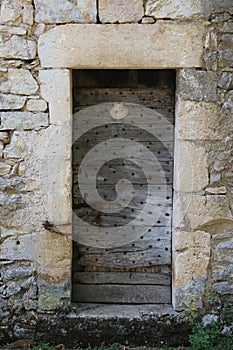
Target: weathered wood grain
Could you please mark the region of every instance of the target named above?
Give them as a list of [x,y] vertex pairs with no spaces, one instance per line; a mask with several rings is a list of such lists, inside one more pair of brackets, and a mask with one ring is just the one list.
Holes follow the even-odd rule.
[[138,238],[131,242],[125,244],[125,245],[115,248],[95,248],[90,246],[86,246],[80,245],[79,247],[79,251],[81,255],[88,254],[105,254],[103,253],[113,254],[121,252],[142,252],[147,249],[151,249],[154,247],[162,247],[162,248],[167,246],[170,250],[171,241],[170,228],[165,229],[164,227],[151,227],[143,234]]
[[82,88],[74,89],[74,100],[75,106],[77,105],[81,106],[94,105],[99,103],[114,102],[127,102],[131,103],[140,104],[148,108],[154,109],[164,107],[162,108],[168,107],[173,113],[174,109],[174,94],[173,90],[168,87],[157,87],[150,88],[142,87],[137,89],[127,88]]
[[[84,207],[78,208],[73,208],[74,213],[78,214],[78,217],[87,222],[95,226],[105,227],[122,226],[126,225],[128,223],[133,220],[132,228],[133,230],[133,226],[148,226],[148,222],[154,221],[154,226],[169,227],[171,226],[171,214],[172,210],[171,207],[158,208],[159,216],[152,220],[151,216],[153,215],[153,208],[150,210],[145,212],[143,218],[140,217],[141,210],[136,209],[132,208],[125,208],[115,213],[106,213],[98,211],[90,207]],[[104,212],[104,206],[103,209]]]
[[73,302],[104,303],[141,304],[148,304],[167,303],[171,303],[171,291],[170,286],[158,285],[123,285],[115,284],[117,285],[109,284],[98,285],[94,284],[87,285],[81,284],[73,284]]
[[[145,119],[134,121],[136,116],[132,116],[132,121],[129,120],[129,122],[125,121],[125,124],[119,123],[111,124],[113,120],[109,117],[109,111],[106,116],[101,114],[99,117],[99,122],[97,117],[96,123],[101,124],[101,127],[96,126],[90,130],[88,126],[92,125],[91,116],[89,121],[86,117],[83,121],[80,115],[80,121],[74,118],[73,127],[73,139],[74,143],[76,140],[90,142],[95,141],[96,143],[110,139],[116,139],[122,137],[126,139],[133,140],[140,142],[152,142],[161,141],[165,144],[168,142],[172,142],[174,137],[174,129],[172,125],[167,123],[161,122],[156,122],[152,116],[150,121],[146,115]],[[135,122],[135,126],[131,124]]]
[[[156,196],[152,196],[152,192],[148,191],[148,186],[144,184],[142,185],[134,185],[132,194],[133,196],[132,200],[129,205],[130,208],[141,208],[146,203],[153,205],[161,206],[166,207],[172,206],[172,185],[151,185],[153,193],[156,192]],[[102,198],[106,201],[111,201],[116,199],[117,195],[115,185],[105,184],[100,187],[97,185],[97,189]],[[79,186],[77,182],[73,181],[73,202],[74,208],[77,204],[78,206],[84,204],[84,201],[89,199],[89,193],[85,193],[83,197],[80,191]]]
[[171,285],[171,279],[169,274],[161,273],[151,273],[129,272],[76,272],[73,277],[74,283],[81,284],[101,284],[105,283],[112,284],[143,284],[148,285],[152,284],[163,285]]
[[88,264],[93,265],[99,266],[114,267],[130,267],[128,268],[147,266],[169,264],[171,263],[171,246],[167,242],[163,244],[162,240],[159,246],[152,246],[152,248],[145,249],[142,251],[139,250],[129,251],[123,249],[113,253],[109,252],[97,254],[86,254],[82,255],[78,261],[80,265],[88,266]]

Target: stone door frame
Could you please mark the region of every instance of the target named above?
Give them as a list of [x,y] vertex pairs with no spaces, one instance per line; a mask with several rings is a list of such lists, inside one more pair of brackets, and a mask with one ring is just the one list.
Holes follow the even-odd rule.
[[[67,234],[71,234],[71,219],[72,209],[71,202],[72,192],[71,187],[72,183],[71,155],[72,135],[72,88],[71,69],[169,69],[202,68],[203,42],[205,29],[201,23],[196,24],[175,24],[171,21],[158,21],[155,25],[131,24],[120,25],[76,24],[69,24],[58,26],[49,30],[39,38],[39,56],[42,67],[39,71],[39,77],[42,97],[49,103],[50,123],[53,127],[53,132],[58,144],[57,148],[48,147],[45,156],[48,160],[56,154],[58,160],[55,165],[51,162],[51,168],[47,170],[53,184],[51,192],[43,199],[50,221],[61,225],[65,225]],[[172,255],[173,265],[173,280],[172,289],[173,307],[178,310],[180,304],[179,300],[182,296],[180,292],[180,283],[182,276],[177,277],[177,270],[176,263],[178,259],[177,254],[176,234],[174,226],[172,232],[173,251]],[[182,150],[177,151],[178,139],[177,133],[175,132],[175,144],[174,159],[175,169],[173,182],[176,188],[182,188],[182,179],[179,175],[180,162],[182,162]],[[62,272],[69,287],[71,281],[71,267],[68,263]],[[173,206],[173,222],[179,220],[183,214],[178,204]],[[61,289],[57,290],[57,301],[66,299],[70,301],[70,296]],[[188,264],[183,269],[182,274],[184,278],[183,290],[188,282],[187,275],[191,278]],[[71,265],[72,243],[71,239],[66,241],[66,250]],[[58,246],[65,243],[58,234],[56,238]],[[179,101],[177,97],[175,114],[177,119]],[[48,309],[56,301],[47,299]],[[65,176],[61,178],[61,169],[65,169]],[[53,278],[53,269],[51,269],[51,281]],[[51,265],[54,263],[51,256]]]

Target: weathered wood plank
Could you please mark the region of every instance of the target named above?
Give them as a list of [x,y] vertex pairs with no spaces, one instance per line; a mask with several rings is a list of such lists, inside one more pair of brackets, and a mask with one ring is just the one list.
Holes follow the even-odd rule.
[[[144,184],[147,182],[147,178],[152,184],[172,184],[172,169],[171,165],[166,163],[157,165],[150,167],[150,161],[148,164],[141,168],[134,164],[126,164],[123,166],[112,165],[111,166],[103,166],[98,172],[98,164],[95,169],[94,166],[96,164],[81,166],[79,169],[79,174],[82,175],[83,181],[78,183],[96,183],[101,186],[103,184],[107,183],[112,184],[116,184],[119,180],[123,179],[127,179],[133,184]],[[145,177],[143,170],[146,169],[147,173]],[[94,170],[97,174],[93,174]]]
[[[167,207],[172,206],[172,185],[167,185],[166,187],[161,185],[152,185],[152,192],[147,192],[147,185],[134,185],[134,194],[132,192],[133,198],[129,205],[130,208],[141,208],[146,203],[153,205]],[[115,186],[107,184],[100,186],[102,187],[97,186],[98,191],[102,198],[106,201],[111,201],[115,199],[117,195]],[[90,194],[86,192],[84,197],[81,195],[78,183],[73,180],[73,203],[74,207],[83,204],[84,200],[89,200]],[[152,193],[156,193],[156,196],[152,195]]]
[[[80,164],[83,159],[90,150],[93,155],[89,161],[86,159],[85,161],[87,165],[99,165],[100,161],[108,163],[109,165],[124,166],[128,166],[132,165],[136,166],[137,162],[140,162],[142,169],[146,171],[146,167],[155,165],[156,163],[162,167],[164,167],[164,162],[172,164],[173,157],[172,144],[168,145],[169,150],[165,148],[163,144],[159,142],[154,143],[150,142],[150,145],[143,146],[142,144],[136,149],[134,145],[127,141],[121,142],[123,141],[117,142],[117,141],[110,144],[106,141],[101,146],[93,142],[76,142],[74,145],[74,153],[73,166]],[[107,154],[105,155],[104,151],[108,150],[111,146],[111,153]],[[109,154],[112,157],[109,161]]]
[[[99,115],[93,116],[90,115],[88,120],[85,116],[84,120],[81,112],[73,119],[73,141],[80,140],[78,141],[97,142],[104,141],[109,139],[118,138],[124,138],[137,141],[138,142],[150,142],[163,141],[166,145],[166,142],[172,142],[174,130],[171,124],[167,122],[156,120],[154,116],[146,116],[138,121],[135,122],[135,116],[128,117],[129,120],[125,121],[125,124],[116,121],[113,125],[109,111],[105,111],[105,113]],[[100,126],[95,126],[96,124],[100,124]],[[93,125],[91,129],[88,126]],[[135,127],[132,123],[136,123]],[[154,127],[154,129],[150,128]]]
[[171,248],[169,244],[163,245],[166,247],[157,247],[149,248],[145,250],[141,251],[120,251],[117,253],[88,254],[82,255],[78,261],[80,265],[88,266],[88,264],[97,266],[116,267],[120,268],[121,267],[127,267],[132,268],[134,267],[147,266],[169,264],[171,263]]
[[91,266],[93,265],[84,266],[78,265],[75,260],[73,263],[73,272],[132,272],[155,273],[162,273],[166,274],[171,275],[171,264],[165,265],[158,265],[138,267],[130,268],[126,267],[120,268],[113,267],[109,268],[107,267]]
[[100,103],[111,102],[127,102],[131,103],[140,104],[148,108],[155,109],[155,108],[168,107],[173,111],[174,107],[173,100],[174,102],[174,93],[172,89],[164,87],[158,87],[148,88],[147,87],[134,89],[130,88],[82,88],[74,89],[74,100],[75,106],[79,105],[80,106],[92,105]]
[[[133,220],[132,226],[141,226],[143,227],[148,225],[147,223],[152,221],[150,216],[153,215],[153,207],[150,211],[150,209],[144,213],[144,217],[142,218],[139,217],[141,210],[136,209],[132,208],[126,208],[118,212],[114,213],[103,213],[94,209],[90,207],[83,207],[79,208],[73,208],[73,211],[83,220],[95,226],[108,227],[119,226],[123,226]],[[154,226],[171,227],[171,207],[161,208],[161,213],[159,217],[155,221]],[[160,207],[158,211],[160,214]],[[104,205],[103,210],[104,212]]]
[[128,304],[145,304],[152,303],[150,304],[165,303],[171,303],[171,291],[170,286],[156,285],[114,285],[110,284],[96,285],[85,285],[73,284],[73,301],[76,302],[101,303],[119,303]]
[[142,252],[147,249],[151,249],[155,247],[163,247],[161,248],[168,247],[170,251],[171,243],[171,236],[169,228],[166,231],[164,227],[152,227],[151,229],[133,242],[126,243],[124,246],[113,248],[96,248],[89,246],[85,246],[79,245],[79,251],[81,255],[88,254],[103,254],[107,253],[110,254],[114,254],[127,251],[128,252]]
[[171,285],[171,275],[163,273],[152,273],[130,272],[76,272],[73,277],[73,282],[80,284],[101,284],[105,283],[110,284],[146,284],[151,285],[149,284],[164,285]]

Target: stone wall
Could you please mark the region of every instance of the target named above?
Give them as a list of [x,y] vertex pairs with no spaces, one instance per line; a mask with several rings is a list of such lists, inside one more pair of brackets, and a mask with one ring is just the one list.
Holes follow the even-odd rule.
[[[233,74],[233,6],[230,0],[172,1],[156,0],[108,0],[69,1],[65,0],[2,0],[0,12],[1,26],[0,65],[1,83],[0,106],[0,162],[1,248],[0,311],[2,331],[10,337],[29,337],[34,334],[41,320],[52,327],[54,320],[59,319],[57,335],[68,331],[60,325],[67,312],[67,327],[71,327],[69,320],[74,316],[81,325],[87,314],[80,312],[78,307],[70,310],[70,275],[71,253],[70,225],[71,221],[70,189],[71,115],[70,68],[177,68],[174,198],[173,227],[173,307],[186,315],[209,311],[217,299],[232,302],[233,286],[232,236],[233,228],[232,212],[233,204],[232,188]],[[42,225],[47,220],[64,226],[58,233],[46,230]],[[156,308],[149,313],[160,313]]]

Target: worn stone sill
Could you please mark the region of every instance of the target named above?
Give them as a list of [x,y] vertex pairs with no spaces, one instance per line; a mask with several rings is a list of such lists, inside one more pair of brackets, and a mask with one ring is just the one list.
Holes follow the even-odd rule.
[[121,318],[133,319],[158,318],[168,316],[177,316],[180,314],[173,309],[171,304],[130,304],[126,305],[116,304],[102,304],[80,303],[72,303],[71,306],[73,311],[67,316],[71,318],[73,317],[93,319],[100,318],[104,319]]

